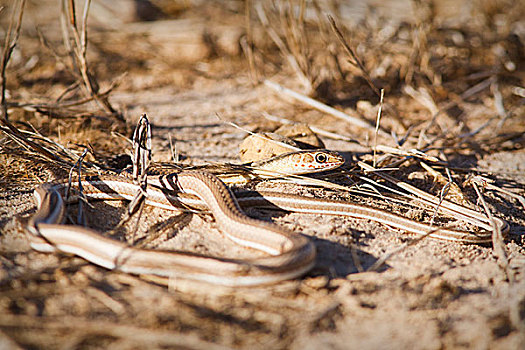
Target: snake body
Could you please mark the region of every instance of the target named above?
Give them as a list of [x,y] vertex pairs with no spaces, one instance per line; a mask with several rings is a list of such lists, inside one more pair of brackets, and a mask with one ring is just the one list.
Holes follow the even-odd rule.
[[[196,196],[200,201],[200,205],[208,208],[214,216],[220,230],[238,244],[266,252],[271,256],[249,260],[241,260],[204,256],[192,253],[141,249],[104,237],[92,230],[77,226],[58,224],[62,220],[64,204],[60,191],[64,189],[65,184],[47,184],[39,187],[35,192],[38,210],[29,222],[28,227],[31,234],[31,246],[38,251],[52,251],[57,250],[79,256],[98,265],[108,268],[136,274],[152,274],[170,277],[180,277],[217,284],[233,286],[264,284],[297,277],[309,271],[315,262],[315,246],[308,238],[270,223],[248,217],[241,210],[237,202],[226,185],[213,175],[202,171],[190,171],[166,177],[182,191]],[[132,199],[139,187],[123,178],[109,177],[88,177],[83,180],[84,194],[92,198],[111,199]],[[147,202],[165,208],[178,199],[175,195],[165,195],[160,188],[150,187],[147,193]]]
[[[79,256],[93,263],[107,268],[135,274],[152,274],[174,278],[182,278],[229,286],[247,286],[271,283],[298,277],[309,271],[315,263],[316,252],[313,243],[306,237],[273,224],[248,217],[242,211],[239,206],[278,207],[285,210],[332,215],[341,215],[369,219],[420,235],[431,231],[427,225],[388,212],[362,205],[339,201],[325,200],[275,192],[241,192],[233,195],[228,187],[215,176],[203,171],[184,171],[178,174],[157,176],[148,180],[146,203],[161,208],[174,210],[182,206],[197,209],[208,209],[213,215],[221,232],[238,244],[267,253],[267,257],[252,259],[233,259],[205,256],[193,253],[142,249],[105,237],[90,229],[78,226],[60,224],[64,215],[64,200],[61,193],[68,187],[66,183],[44,184],[36,189],[37,211],[29,221],[28,230],[31,234],[31,245],[34,249],[47,252],[57,250]],[[117,176],[95,176],[82,178],[83,194],[90,198],[107,200],[111,199],[132,200],[140,188],[132,180]],[[462,243],[486,243],[491,241],[491,233],[485,230],[477,234],[464,231],[443,228],[429,234],[430,237]],[[470,214],[476,223],[487,230],[491,230],[490,223],[481,223],[478,213],[464,208],[463,215]],[[503,232],[508,229],[506,222],[498,219],[497,224]]]

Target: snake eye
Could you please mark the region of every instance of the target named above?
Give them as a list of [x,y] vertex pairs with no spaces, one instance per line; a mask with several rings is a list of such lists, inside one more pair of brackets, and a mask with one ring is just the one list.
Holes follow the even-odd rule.
[[327,156],[325,154],[321,153],[317,153],[315,156],[315,160],[319,163],[323,163],[327,161]]

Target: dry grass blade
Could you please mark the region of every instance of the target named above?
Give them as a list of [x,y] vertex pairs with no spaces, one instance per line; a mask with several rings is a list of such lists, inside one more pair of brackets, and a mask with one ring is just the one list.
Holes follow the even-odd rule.
[[259,133],[255,133],[243,128],[236,124],[232,122],[228,121],[224,121],[219,114],[215,114],[218,118],[222,122],[242,131],[248,133],[248,134],[264,140],[270,143],[273,143],[277,145],[281,146],[290,150],[290,152],[296,151],[300,151],[301,149],[292,145],[286,143],[271,139]]
[[472,185],[478,195],[478,199],[481,203],[484,209],[486,214],[492,225],[492,241],[493,245],[494,253],[498,262],[498,264],[505,274],[507,279],[510,283],[514,283],[514,275],[511,270],[509,264],[507,251],[506,251],[505,247],[502,233],[495,221],[490,210],[489,209],[476,183],[472,181]]
[[382,145],[377,145],[376,149],[380,152],[396,155],[400,156],[413,158],[417,158],[444,165],[438,158],[427,154],[416,149],[405,150],[393,147]]
[[379,130],[380,126],[381,114],[383,106],[384,90],[385,89],[381,89],[380,100],[379,108],[378,110],[376,124],[374,135],[373,157],[373,166],[375,169],[376,165],[376,161],[377,143],[377,137]]
[[[359,143],[358,141],[343,135],[325,130],[316,126],[308,125],[309,128],[315,133],[322,136],[333,139],[338,140],[354,143]],[[277,122],[287,125],[292,125],[296,123],[291,120],[273,115],[266,112],[261,113],[266,119]]]
[[466,183],[470,182],[471,181],[476,183],[481,186],[485,189],[489,189],[497,191],[505,194],[509,196],[518,200],[519,202],[523,207],[525,210],[525,197],[501,188],[496,186],[492,184],[492,180],[489,179],[479,175],[477,175],[467,180]]
[[123,116],[113,107],[109,101],[107,94],[110,89],[105,93],[101,93],[96,77],[90,71],[87,61],[87,52],[88,40],[87,23],[91,1],[87,0],[85,1],[81,27],[81,31],[79,31],[76,14],[75,4],[73,0],[62,0],[62,8],[63,40],[66,47],[73,62],[73,66],[79,71],[86,94],[100,106],[105,112],[114,117],[120,122],[124,122]]
[[[492,226],[493,222],[484,215],[475,211],[449,201],[445,199],[438,198],[407,183],[394,178],[391,176],[378,172],[374,172],[375,169],[363,162],[359,162],[358,165],[368,172],[372,172],[376,175],[408,192],[404,194],[397,192],[407,197],[417,201],[423,204],[428,205],[432,208],[438,208],[440,212],[441,212],[451,215],[456,218],[461,219],[488,230],[492,230]],[[390,191],[396,191],[391,188],[382,185],[380,186]],[[369,181],[373,180],[367,179]]]
[[[75,166],[79,158],[79,156],[71,150],[50,139],[35,132],[20,130],[7,120],[2,120],[6,126],[0,126],[0,130],[25,150],[25,152],[41,157],[45,160],[50,161],[53,166],[64,169],[69,169]],[[85,161],[83,164],[85,168],[91,171],[99,171],[102,169],[111,170],[98,163]]]
[[[269,80],[265,80],[264,83],[266,86],[281,94],[291,97],[312,107],[320,111],[331,115],[339,119],[345,120],[347,122],[351,124],[368,130],[375,133],[375,127],[363,120],[357,116],[352,116],[320,102],[312,98],[306,96],[284,87],[276,83]],[[383,136],[390,137],[389,133],[379,128],[379,133]]]
[[31,140],[23,134],[20,130],[10,123],[6,118],[2,120],[5,126],[0,128],[3,132],[18,143],[26,146],[33,150],[42,155],[46,158],[52,161],[61,163],[63,160],[54,153],[50,151],[36,142]]
[[407,94],[422,105],[429,110],[431,116],[437,115],[440,111],[436,104],[434,100],[426,88],[421,87],[417,90],[413,88],[413,87],[409,85],[405,85],[402,89],[403,93]]
[[359,68],[363,74],[364,78],[377,96],[381,96],[380,90],[378,89],[372,81],[370,75],[364,66],[361,61],[357,56],[355,52],[351,47],[346,41],[342,33],[338,27],[336,23],[334,18],[328,13],[327,17],[333,30],[341,44],[345,50],[345,52],[352,58],[348,61]]
[[84,210],[83,203],[88,203],[87,198],[83,191],[83,187],[81,179],[82,175],[82,165],[83,161],[89,150],[90,149],[86,148],[78,160],[70,170],[68,180],[68,186],[66,190],[66,201],[70,197],[72,182],[72,176],[76,167],[77,169],[78,182],[79,202],[79,208],[77,218],[77,224],[83,226],[87,226],[87,221]]
[[[6,69],[13,51],[16,46],[19,37],[25,5],[25,0],[20,0],[15,3],[19,4],[17,17],[17,7],[13,1],[13,7],[12,14],[8,29],[5,35],[5,39],[2,56],[2,59],[0,63],[1,94],[2,118],[8,121],[8,111],[6,97]],[[13,26],[15,26],[14,33],[13,32]]]
[[[87,47],[87,16],[89,12],[90,0],[86,0],[84,7],[84,13],[82,25],[82,35],[80,36],[77,25],[76,16],[75,4],[73,0],[64,0],[64,6],[62,7],[68,9],[70,27],[68,28],[71,32],[74,39],[73,53],[73,57],[79,68],[84,84],[83,86],[87,89],[88,93],[104,108],[109,112],[113,113],[114,111],[112,107],[103,101],[97,96],[98,88],[89,71],[86,59]],[[64,38],[64,41],[68,40],[70,38]]]

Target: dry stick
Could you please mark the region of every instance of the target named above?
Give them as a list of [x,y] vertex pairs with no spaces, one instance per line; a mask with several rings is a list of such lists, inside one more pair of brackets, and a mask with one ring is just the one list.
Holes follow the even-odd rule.
[[318,31],[321,38],[325,46],[328,50],[329,56],[336,68],[336,72],[340,75],[337,79],[339,79],[345,82],[347,74],[343,69],[337,55],[337,51],[330,38],[331,32],[324,18],[325,17],[323,12],[318,1],[313,1],[313,5],[315,9],[317,18],[317,23],[319,27]]
[[135,196],[128,206],[128,214],[131,215],[135,213],[138,205],[142,206],[143,203],[147,195],[147,170],[151,161],[151,128],[146,114],[143,114],[139,120],[133,135],[133,158],[132,156],[133,166],[132,177],[139,190],[137,192]]
[[451,101],[440,107],[440,111],[448,109],[456,105],[462,101],[482,91],[487,88],[497,80],[496,76],[494,75],[471,87],[465,91],[459,96],[459,100],[453,101]]
[[[43,114],[48,113],[52,110],[64,109],[68,107],[74,107],[79,106],[85,104],[94,100],[94,96],[88,96],[86,98],[74,101],[64,102],[52,104],[24,103],[8,103],[9,107],[14,108],[20,108],[27,111],[34,112],[38,112]],[[120,84],[120,80],[127,74],[125,72],[113,81],[107,89],[97,95],[101,97],[106,97]],[[88,112],[80,111],[83,115],[87,115]],[[75,118],[79,116],[72,115],[71,118]],[[72,109],[71,111],[76,111]]]
[[77,215],[77,225],[86,226],[87,222],[84,212],[83,203],[89,204],[87,198],[83,192],[83,186],[81,180],[81,175],[82,163],[89,150],[88,148],[85,148],[82,154],[77,161],[71,168],[69,174],[68,181],[68,185],[66,189],[66,194],[65,196],[67,201],[70,195],[72,184],[72,175],[76,167],[77,169],[78,182],[79,202],[79,207]]
[[[299,13],[297,17],[295,15],[295,8],[284,5],[282,1],[279,7],[279,12],[281,16],[280,24],[289,48],[305,75],[309,72],[309,62],[307,50],[308,50],[307,35],[304,30],[304,18],[306,0],[299,0]],[[312,84],[312,79],[309,79],[309,83]]]
[[[372,132],[375,132],[375,127],[363,120],[356,116],[352,116],[345,113],[334,108],[324,104],[316,100],[294,91],[286,88],[276,83],[269,80],[265,80],[264,83],[266,86],[272,89],[280,94],[284,94],[308,105],[318,110],[331,115],[335,117],[343,120],[351,124],[359,127],[364,128]],[[380,128],[379,132],[382,136],[391,137],[391,135]]]
[[373,158],[373,166],[375,169],[376,165],[376,159],[377,139],[377,135],[379,130],[381,114],[383,105],[384,91],[384,89],[381,89],[380,104],[378,109],[377,118],[374,136]]
[[[98,88],[95,87],[88,71],[86,58],[87,48],[87,26],[86,26],[88,11],[89,13],[90,0],[85,1],[82,26],[82,35],[80,38],[76,21],[76,14],[74,0],[69,0],[69,6],[68,6],[70,17],[70,24],[72,28],[73,37],[75,41],[74,52],[76,60],[79,64],[80,73],[84,82],[84,86],[89,94],[94,97],[95,101],[104,109],[108,109],[106,105],[96,96]],[[107,111],[113,112],[112,107]]]
[[[412,97],[426,107],[433,114],[432,119],[427,127],[421,131],[417,149],[425,149],[429,147],[446,134],[446,131],[430,140],[425,144],[423,146],[422,138],[425,132],[434,124],[437,117],[441,111],[448,109],[456,105],[461,101],[466,99],[476,94],[485,89],[495,82],[497,77],[493,76],[473,86],[462,93],[459,98],[459,101],[452,101],[438,108],[426,90],[421,91],[417,91],[409,86],[406,86],[402,91]],[[463,138],[471,137],[478,133],[491,123],[492,119],[473,132],[460,136]]]
[[362,72],[365,79],[376,95],[379,96],[381,95],[379,90],[372,81],[370,76],[366,69],[362,63],[357,56],[354,50],[349,46],[340,30],[339,29],[333,17],[329,14],[326,15],[330,23],[333,30],[347,53],[354,61],[349,60],[349,62],[358,67]]
[[489,183],[489,179],[486,178],[480,175],[477,175],[472,178],[468,180],[471,181],[475,182],[479,184],[485,188],[491,189],[505,194],[509,196],[517,199],[524,208],[525,210],[525,197],[498,187]]
[[241,127],[234,123],[230,121],[224,121],[218,113],[216,113],[217,118],[222,122],[240,130],[241,130],[251,135],[272,143],[276,144],[285,148],[291,149],[290,150],[290,152],[296,151],[300,151],[301,149],[299,148],[286,143],[271,139],[262,135],[259,133],[255,133]]
[[440,111],[433,99],[426,89],[422,88],[415,90],[411,85],[405,85],[402,89],[403,92],[411,97],[426,108],[428,109],[432,117],[430,121],[420,132],[418,139],[417,148],[420,149],[423,147],[423,138],[426,137],[426,133],[435,123],[439,115]]
[[[440,202],[436,197],[407,183],[394,178],[388,175],[377,172],[369,165],[362,162],[358,162],[358,165],[368,172],[372,171],[378,176],[392,183],[410,193],[411,193],[410,198],[434,207]],[[479,226],[486,227],[486,221],[492,223],[487,217],[482,214],[449,201],[443,200],[441,204],[441,211],[452,215],[456,217],[461,217],[462,219],[475,224]],[[380,187],[384,187],[391,191],[395,191],[394,189],[380,185]],[[369,179],[363,178],[365,180],[372,181]]]
[[492,93],[493,93],[494,99],[494,106],[496,110],[498,115],[502,118],[504,118],[508,115],[503,104],[503,98],[501,93],[499,90],[498,84],[497,80],[491,84],[490,88]]
[[365,271],[357,254],[357,249],[356,245],[352,243],[350,246],[350,249],[352,260],[359,274]]
[[246,0],[245,5],[245,17],[246,35],[240,41],[241,47],[246,56],[248,60],[250,72],[251,80],[254,85],[258,82],[259,78],[257,73],[253,51],[253,32],[250,15],[252,6],[252,0]]
[[239,41],[242,49],[248,61],[249,65],[250,79],[252,83],[253,86],[257,85],[259,78],[257,71],[255,67],[255,60],[253,51],[253,47],[250,44],[249,39],[247,39],[247,36],[243,36]]
[[176,165],[179,161],[179,157],[178,152],[172,141],[172,136],[170,131],[168,134],[169,138],[170,150],[172,160]]
[[6,119],[0,119],[7,128],[1,128],[2,131],[12,138],[17,140],[22,143],[26,145],[45,156],[47,158],[51,160],[59,163],[63,161],[63,159],[55,154],[49,151],[43,147],[29,139],[17,128],[13,125]]
[[405,157],[409,158],[418,158],[442,165],[446,164],[438,158],[427,154],[417,149],[413,149],[405,150],[393,147],[382,145],[377,145],[377,150],[384,153],[391,153],[391,154]]
[[[311,130],[317,134],[324,136],[328,138],[359,144],[359,141],[353,139],[349,137],[336,133],[325,130],[311,125],[307,125]],[[296,122],[285,118],[272,115],[266,112],[262,112],[263,117],[269,120],[281,123],[287,125],[292,125],[296,124]]]
[[1,96],[0,103],[2,107],[2,117],[6,122],[8,119],[8,111],[6,97],[6,69],[12,53],[15,47],[19,37],[21,26],[25,5],[25,0],[21,0],[20,3],[19,11],[13,38],[11,38],[13,31],[13,27],[15,19],[16,11],[16,6],[13,5],[13,9],[12,14],[7,33],[6,33],[2,57],[2,60],[0,66],[1,92]]
[[82,291],[92,298],[95,299],[104,305],[114,313],[118,315],[123,315],[126,311],[126,306],[125,306],[100,289],[91,286],[84,289]]
[[67,95],[71,92],[77,89],[80,85],[78,81],[75,81],[63,90],[55,100],[55,102],[59,103],[62,99],[66,98]]
[[509,282],[512,283],[514,282],[514,276],[510,268],[505,247],[503,241],[503,236],[501,231],[494,219],[491,212],[488,207],[476,183],[474,181],[472,184],[484,209],[486,214],[489,219],[492,226],[492,239],[494,254],[497,260],[499,266],[504,272]]
[[86,0],[82,20],[82,34],[79,34],[76,19],[76,14],[74,4],[74,0],[68,0],[68,4],[63,0],[63,8],[69,10],[69,23],[75,44],[73,49],[70,48],[68,39],[70,32],[66,24],[64,30],[64,41],[72,54],[73,58],[79,69],[84,83],[83,85],[87,91],[89,95],[91,95],[97,104],[107,112],[116,116],[119,121],[123,121],[122,116],[116,112],[106,97],[99,94],[99,87],[95,79],[91,74],[88,67],[86,55],[87,55],[87,46],[88,42],[87,35],[87,21],[91,0]]
[[134,131],[132,143],[133,149],[132,161],[133,163],[132,178],[138,189],[133,198],[128,205],[126,214],[120,221],[112,231],[115,231],[129,221],[134,214],[137,214],[137,219],[134,226],[132,236],[132,245],[135,241],[135,235],[138,230],[139,224],[145,205],[145,200],[147,196],[147,170],[151,161],[151,128],[146,114],[142,114]]
[[135,241],[135,237],[145,204],[145,200],[147,195],[147,172],[152,158],[151,135],[151,127],[146,114],[143,113],[134,132],[133,139],[133,170],[132,174],[134,182],[137,184],[139,189],[133,199],[129,204],[128,209],[128,213],[131,217],[137,210],[137,206],[139,207],[136,224],[133,230],[132,239],[133,244]]
[[[422,46],[423,38],[424,34],[420,34],[422,31],[421,25],[422,24],[418,23],[415,29],[411,32],[412,36],[412,41],[413,41],[409,59],[406,65],[402,66],[400,73],[404,73],[404,80],[406,84],[412,82],[416,64],[416,61],[419,55],[422,50]],[[416,33],[418,38],[414,38],[414,31],[418,32]]]
[[496,127],[496,133],[501,129],[508,118],[512,115],[512,111],[506,111],[503,102],[503,98],[501,93],[499,89],[497,81],[491,85],[491,90],[494,96],[494,105],[497,112],[497,113],[501,119],[499,121]]
[[426,88],[421,87],[417,90],[412,87],[413,86],[407,85],[402,86],[402,92],[408,95],[429,110],[430,114],[433,116],[439,113],[440,111],[431,95]]

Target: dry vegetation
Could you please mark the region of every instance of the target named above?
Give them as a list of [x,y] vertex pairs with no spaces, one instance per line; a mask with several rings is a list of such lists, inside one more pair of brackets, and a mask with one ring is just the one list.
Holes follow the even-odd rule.
[[[0,6],[1,72],[0,169],[0,348],[209,348],[471,348],[522,349],[525,345],[525,68],[525,5],[519,0],[290,1],[85,1],[15,1]],[[393,203],[394,195],[379,187],[389,182],[357,165],[359,161],[382,169],[396,179],[508,221],[512,229],[505,239],[495,235],[492,246],[466,246],[427,239],[417,240],[381,225],[357,220],[262,212],[251,213],[313,236],[320,255],[315,270],[302,279],[267,287],[234,290],[128,275],[102,269],[75,257],[32,252],[25,238],[23,224],[34,211],[31,191],[39,183],[65,177],[86,148],[85,170],[117,171],[129,164],[131,132],[140,114],[147,112],[153,124],[154,160],[167,162],[177,153],[185,165],[236,160],[237,147],[245,134],[216,118],[234,122],[253,131],[274,131],[286,119],[329,131],[322,137],[328,148],[340,151],[349,162],[328,180],[352,188],[353,192],[268,183],[249,185],[356,201],[390,209],[417,220],[433,220],[433,212],[409,203]],[[140,218],[139,232],[158,236],[155,246],[226,255],[240,252],[220,236],[209,217],[171,218],[167,212],[146,209]],[[91,225],[101,231],[113,230],[125,207],[98,204],[90,211]]]

